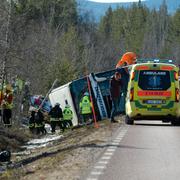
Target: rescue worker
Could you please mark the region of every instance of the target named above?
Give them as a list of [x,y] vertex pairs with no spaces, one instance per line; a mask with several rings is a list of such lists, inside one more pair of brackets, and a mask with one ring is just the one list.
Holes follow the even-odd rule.
[[119,107],[121,95],[121,86],[122,88],[121,74],[119,72],[115,72],[114,76],[111,78],[110,83],[110,94],[112,102],[111,117],[110,116],[112,124],[114,122],[116,122],[114,118],[114,117],[117,113],[119,111]]
[[13,102],[13,92],[12,88],[10,84],[7,84],[5,88],[5,91],[3,95],[2,106],[2,113],[4,125],[7,127],[11,127],[12,125],[11,121],[12,115],[12,111],[13,105],[12,100]]
[[18,77],[20,76],[16,76],[15,85],[17,89],[17,93],[20,94],[21,94],[22,90],[23,90],[24,82],[23,80]]
[[85,92],[87,93],[84,93],[84,95],[79,105],[80,109],[80,113],[82,116],[82,123],[83,125],[87,123],[88,120],[92,120],[92,105],[89,98],[89,93]]
[[54,107],[50,110],[49,114],[50,118],[51,128],[52,129],[51,132],[54,133],[57,125],[60,127],[60,131],[61,129],[64,133],[64,128],[65,128],[62,120],[63,116],[62,110],[59,103],[56,103]]
[[40,109],[37,109],[35,112],[34,116],[35,124],[36,134],[41,134],[39,133],[46,134],[46,131],[44,123],[44,118],[43,114]]
[[72,129],[73,126],[72,121],[73,117],[73,113],[69,105],[67,104],[66,103],[65,109],[63,111],[63,118],[65,127],[66,127],[70,126]]
[[122,76],[121,80],[123,85],[121,88],[121,92],[120,107],[120,113],[125,114],[125,102],[127,94],[127,91],[129,79],[129,71],[127,62],[124,62],[122,66],[117,69],[119,71]]
[[21,94],[23,87],[24,83],[23,80],[20,79],[18,75],[16,75],[16,76],[12,78],[12,82],[11,82],[13,89],[13,93],[16,94]]
[[30,116],[29,121],[29,130],[33,133],[34,133],[35,127],[35,112],[36,114],[35,110],[31,110],[30,114],[31,112]]

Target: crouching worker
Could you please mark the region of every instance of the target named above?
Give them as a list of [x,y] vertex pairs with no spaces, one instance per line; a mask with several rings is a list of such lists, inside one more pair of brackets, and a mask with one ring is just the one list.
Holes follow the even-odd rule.
[[60,128],[60,131],[61,129],[64,133],[64,127],[62,119],[63,118],[62,109],[60,108],[60,104],[58,103],[56,103],[54,107],[50,110],[49,114],[50,118],[51,128],[53,130],[51,130],[53,134],[55,132],[57,124]]
[[43,114],[40,110],[36,110],[35,115],[34,113],[35,125],[36,133],[38,134],[43,133],[41,134],[46,134],[46,131],[44,122],[44,118]]
[[73,113],[69,105],[67,104],[66,103],[65,109],[63,111],[63,118],[65,127],[71,127],[72,129],[73,126],[72,121],[73,117]]

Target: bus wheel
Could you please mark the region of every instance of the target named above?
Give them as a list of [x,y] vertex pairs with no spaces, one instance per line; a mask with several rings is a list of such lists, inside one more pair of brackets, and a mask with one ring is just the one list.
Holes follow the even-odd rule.
[[172,119],[171,121],[171,125],[175,126],[180,125],[180,121],[179,123],[178,119]]
[[125,118],[125,120],[126,124],[131,125],[135,124],[134,123],[134,122],[130,117],[126,115]]

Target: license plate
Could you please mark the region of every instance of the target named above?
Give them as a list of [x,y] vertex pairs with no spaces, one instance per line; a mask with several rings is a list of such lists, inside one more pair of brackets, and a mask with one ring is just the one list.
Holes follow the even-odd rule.
[[165,102],[161,100],[147,100],[146,103],[149,104],[164,104]]

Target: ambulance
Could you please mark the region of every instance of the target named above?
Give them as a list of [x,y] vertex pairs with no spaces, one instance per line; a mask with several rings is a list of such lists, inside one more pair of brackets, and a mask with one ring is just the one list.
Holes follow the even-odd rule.
[[130,73],[130,77],[128,86],[125,109],[126,113],[126,117],[125,120],[127,124],[133,124],[135,120],[161,120],[164,122],[171,122],[172,125],[175,125],[179,123],[178,117],[179,105],[179,91],[178,72],[179,68],[173,64],[171,60],[164,61],[156,60],[152,60],[148,61],[146,60],[143,62],[132,65]]

